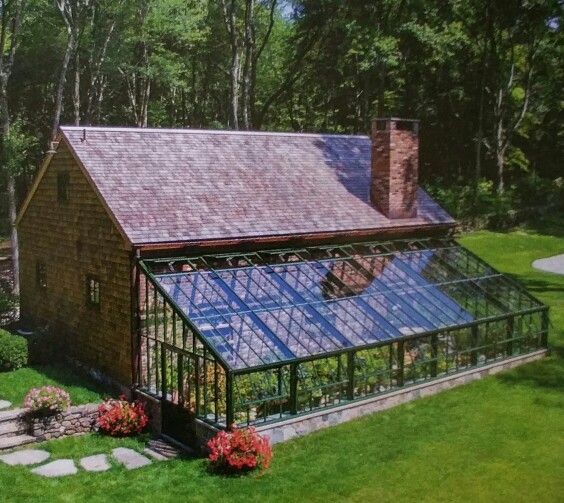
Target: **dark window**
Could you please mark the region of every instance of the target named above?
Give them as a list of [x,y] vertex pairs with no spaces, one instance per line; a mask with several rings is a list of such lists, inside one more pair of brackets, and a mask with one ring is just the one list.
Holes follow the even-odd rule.
[[46,267],[44,263],[42,262],[37,262],[36,267],[36,282],[38,287],[42,289],[48,288],[47,287],[47,282]]
[[67,202],[69,199],[69,172],[60,172],[57,176],[57,196],[58,202],[63,203]]
[[86,300],[88,305],[96,307],[100,305],[100,282],[96,277],[92,276],[87,276],[86,281],[86,296],[87,294]]

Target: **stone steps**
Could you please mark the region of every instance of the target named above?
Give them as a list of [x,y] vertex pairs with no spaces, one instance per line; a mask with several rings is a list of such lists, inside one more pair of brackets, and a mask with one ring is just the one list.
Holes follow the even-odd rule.
[[26,425],[20,421],[14,420],[9,421],[5,421],[0,423],[0,439],[2,438],[14,436],[26,433],[27,429]]
[[12,420],[20,418],[24,413],[25,415],[25,410],[20,408],[16,409],[9,409],[11,410],[0,411],[0,424],[7,421],[12,421]]
[[161,460],[161,458],[168,459],[174,459],[178,457],[182,454],[181,450],[179,448],[172,444],[162,437],[149,440],[146,447],[146,452],[155,459]]
[[38,440],[34,437],[26,434],[20,434],[22,435],[9,436],[0,438],[0,451],[4,451],[22,446],[28,444],[36,442]]
[[22,420],[22,416],[26,412],[22,409],[13,409],[9,410],[0,411],[0,451],[5,451],[11,449],[34,442],[36,442],[36,438],[27,434],[28,429],[26,423]]

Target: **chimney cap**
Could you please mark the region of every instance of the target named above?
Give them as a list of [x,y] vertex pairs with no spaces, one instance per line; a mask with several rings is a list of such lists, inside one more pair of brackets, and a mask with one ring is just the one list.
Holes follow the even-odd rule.
[[417,134],[419,131],[420,123],[420,119],[414,119],[394,117],[377,117],[372,120],[372,131],[384,131],[394,129],[408,130],[413,132]]
[[377,117],[373,118],[373,121],[377,120],[386,121],[390,121],[394,122],[397,121],[416,122],[420,122],[420,120],[419,119],[407,118],[388,116],[390,117]]

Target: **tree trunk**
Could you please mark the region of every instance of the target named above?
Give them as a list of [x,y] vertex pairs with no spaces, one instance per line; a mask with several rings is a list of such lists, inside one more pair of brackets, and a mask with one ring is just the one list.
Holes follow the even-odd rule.
[[245,52],[245,58],[243,68],[243,106],[242,110],[243,126],[245,130],[251,129],[251,103],[252,75],[255,45],[254,28],[254,0],[246,0],[245,19],[245,36],[244,40]]
[[13,292],[15,295],[19,295],[19,284],[20,286],[19,277],[19,260],[18,237],[16,222],[17,216],[16,184],[15,177],[13,173],[9,172],[7,181],[9,213],[9,218],[11,229],[11,250],[12,260],[13,282]]
[[498,174],[498,181],[497,192],[501,194],[504,192],[505,186],[505,157],[504,152],[506,150],[502,149],[497,152],[496,157],[496,162]]
[[239,83],[241,63],[240,62],[240,57],[238,48],[234,48],[232,51],[230,73],[230,117],[231,127],[237,131],[239,128],[239,122],[238,118],[239,112]]
[[483,93],[482,91],[480,98],[478,118],[478,128],[476,136],[475,168],[475,185],[477,186],[482,175],[482,148],[484,139],[483,124]]
[[79,52],[77,49],[75,52],[74,77],[74,87],[73,100],[74,118],[74,122],[75,126],[79,126],[81,121],[80,108],[80,63]]
[[229,36],[231,51],[231,55],[229,72],[230,84],[230,124],[233,129],[239,130],[239,102],[240,82],[241,66],[240,43],[240,39],[236,25],[236,4],[235,0],[230,0],[228,8],[225,0],[221,0],[222,7],[226,29]]
[[66,48],[59,75],[59,79],[55,99],[55,105],[50,143],[48,147],[50,150],[52,147],[52,143],[57,136],[62,111],[63,103],[64,91],[69,63],[72,55],[75,50],[76,42],[76,35],[74,30],[69,30]]
[[[0,53],[0,162],[4,163],[6,159],[6,142],[9,136],[10,120],[8,105],[8,86],[19,42],[20,29],[24,11],[26,7],[26,0],[12,2],[10,6],[14,9],[9,13],[7,4],[3,2],[0,11],[0,45],[2,49]],[[18,238],[16,223],[17,215],[16,182],[16,174],[7,168],[7,182],[9,217],[11,232],[11,245],[13,280],[13,293],[19,296],[19,261]]]
[[[16,222],[17,216],[16,179],[15,174],[8,167],[7,172],[7,188],[8,198],[9,220],[11,232],[11,251],[13,279],[13,293],[19,296],[19,260],[18,237]],[[1,131],[2,161],[5,162],[5,144],[9,136],[10,122],[7,97],[7,82],[3,82],[0,86],[0,115],[1,119],[0,127]]]
[[505,158],[506,146],[507,144],[505,139],[503,121],[503,117],[499,116],[496,132],[495,154],[497,170],[498,179],[497,192],[501,194],[504,192],[505,184]]

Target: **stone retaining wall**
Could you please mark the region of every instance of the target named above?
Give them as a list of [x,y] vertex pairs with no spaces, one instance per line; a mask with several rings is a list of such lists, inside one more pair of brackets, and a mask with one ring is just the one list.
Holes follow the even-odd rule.
[[19,431],[23,432],[36,438],[40,441],[72,435],[80,434],[97,431],[96,420],[98,416],[98,404],[85,404],[87,405],[72,406],[64,412],[55,415],[38,417],[31,415],[27,409],[20,409],[9,411],[10,417],[5,418],[19,425]]
[[41,440],[45,440],[59,437],[79,434],[97,431],[96,419],[98,418],[98,404],[85,404],[87,405],[72,406],[65,412],[51,416],[41,417],[33,417],[29,418],[29,434]]

